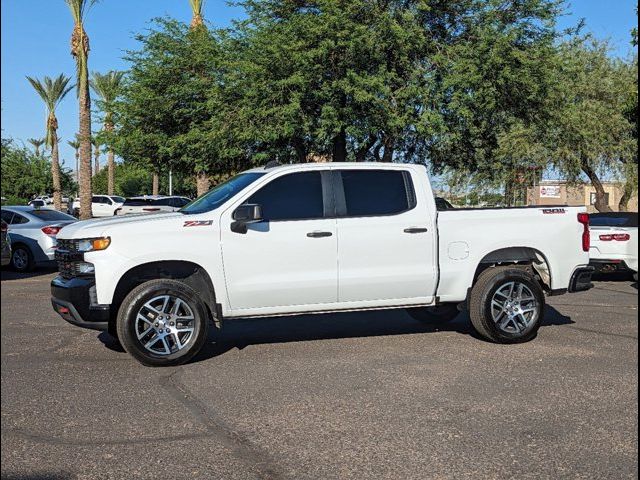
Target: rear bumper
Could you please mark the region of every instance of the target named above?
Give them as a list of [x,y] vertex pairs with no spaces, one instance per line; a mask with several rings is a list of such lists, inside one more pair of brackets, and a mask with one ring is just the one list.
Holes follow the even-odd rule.
[[110,305],[99,305],[95,303],[95,280],[92,278],[84,278],[80,277],[68,279],[58,276],[51,281],[51,290],[52,296],[51,300],[53,309],[65,320],[70,323],[80,327],[98,330],[107,330],[110,316]]
[[584,291],[591,289],[594,286],[592,282],[592,276],[595,270],[591,265],[587,267],[582,267],[575,270],[570,281],[568,291],[572,293]]

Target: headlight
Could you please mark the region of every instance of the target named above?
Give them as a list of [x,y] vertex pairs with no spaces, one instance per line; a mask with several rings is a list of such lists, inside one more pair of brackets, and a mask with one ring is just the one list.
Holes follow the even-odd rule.
[[78,251],[83,253],[87,252],[103,250],[107,248],[110,244],[110,237],[98,237],[100,238],[83,239],[77,241],[77,247]]

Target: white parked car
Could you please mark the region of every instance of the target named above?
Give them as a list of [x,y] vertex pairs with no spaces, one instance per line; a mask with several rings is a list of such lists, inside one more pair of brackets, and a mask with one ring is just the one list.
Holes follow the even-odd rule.
[[189,198],[180,196],[141,196],[127,199],[117,213],[118,215],[155,213],[166,212],[173,212],[180,209],[192,201]]
[[29,204],[34,201],[41,201],[46,205],[54,204],[53,203],[53,196],[49,195],[40,195],[34,198],[33,198]]
[[83,327],[108,330],[117,335],[125,349],[141,363],[154,366],[175,365],[189,360],[202,348],[208,329],[226,319],[372,309],[407,308],[419,320],[444,321],[454,318],[460,309],[468,309],[472,324],[482,337],[498,343],[517,343],[533,339],[544,318],[545,296],[590,289],[593,267],[589,267],[589,218],[584,207],[543,207],[473,210],[455,209],[438,212],[426,169],[419,165],[383,163],[316,163],[251,169],[219,185],[178,212],[159,215],[129,216],[75,223],[60,231],[57,255],[60,271],[51,284],[53,308],[67,321]]
[[637,274],[638,270],[638,212],[613,212],[611,213],[599,213],[590,215],[591,233],[591,247],[590,252],[591,264],[599,271],[605,273],[623,270],[631,271]]
[[[92,213],[93,217],[108,217],[116,215],[118,210],[124,203],[126,199],[123,197],[111,195],[93,195],[92,200]],[[77,216],[79,215],[80,205],[80,199],[76,197],[73,202],[68,205],[68,213]]]

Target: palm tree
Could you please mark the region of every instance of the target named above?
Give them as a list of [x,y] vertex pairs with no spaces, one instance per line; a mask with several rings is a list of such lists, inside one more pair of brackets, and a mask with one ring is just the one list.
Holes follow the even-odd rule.
[[192,10],[192,19],[190,27],[194,29],[204,25],[202,14],[203,7],[206,0],[189,0],[190,5]]
[[102,144],[98,138],[94,136],[91,140],[92,145],[93,149],[94,159],[94,164],[93,175],[98,175],[100,168],[100,155],[101,153],[100,148]]
[[[194,33],[197,33],[206,28],[204,24],[202,13],[205,0],[189,0],[192,12],[192,18],[190,26],[190,30]],[[209,176],[207,171],[205,169],[196,171],[196,182],[197,196],[201,196],[209,190],[210,184]],[[204,75],[203,72],[195,72],[199,75]]]
[[33,145],[35,151],[35,155],[39,157],[40,155],[40,149],[45,143],[45,139],[39,138],[30,138],[26,141]]
[[76,62],[77,91],[79,103],[79,130],[78,134],[80,145],[80,179],[79,183],[80,197],[80,219],[88,219],[92,217],[91,205],[92,199],[91,172],[91,106],[88,69],[89,39],[84,29],[84,18],[86,11],[98,0],[65,0],[74,20],[74,26],[71,38],[71,54]]
[[79,155],[80,143],[77,139],[72,141],[67,142],[69,146],[73,148],[75,153],[75,170],[76,182],[79,182]]
[[104,130],[107,135],[108,148],[107,153],[108,179],[108,194],[113,196],[114,190],[114,175],[115,169],[114,152],[111,145],[112,139],[108,137],[112,135],[114,128],[114,122],[113,115],[115,102],[120,93],[124,72],[111,71],[106,74],[101,74],[96,72],[92,73],[90,84],[93,90],[99,96],[98,105],[103,114],[103,122]]
[[55,113],[56,108],[61,101],[73,87],[68,85],[70,78],[62,74],[54,79],[45,76],[43,81],[26,76],[27,79],[44,102],[48,112],[46,124],[45,144],[51,148],[51,162],[53,186],[54,205],[55,209],[60,210],[62,201],[61,194],[61,183],[59,159],[58,146],[59,139],[57,135],[58,122]]

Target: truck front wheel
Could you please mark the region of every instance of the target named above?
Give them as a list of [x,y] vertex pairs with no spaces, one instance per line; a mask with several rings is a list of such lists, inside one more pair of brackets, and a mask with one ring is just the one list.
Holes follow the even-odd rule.
[[499,343],[520,343],[528,341],[535,337],[542,321],[545,302],[544,293],[539,283],[527,270],[511,267],[493,267],[484,271],[479,277],[471,292],[469,302],[469,313],[473,327],[483,337],[488,340]]
[[205,307],[195,291],[180,281],[165,279],[159,279],[146,282],[133,289],[124,299],[119,310],[117,321],[117,333],[124,349],[143,365],[150,366],[173,366],[185,363],[200,351],[207,337],[208,319]]

